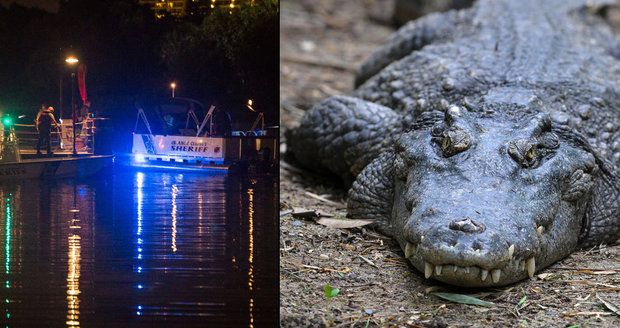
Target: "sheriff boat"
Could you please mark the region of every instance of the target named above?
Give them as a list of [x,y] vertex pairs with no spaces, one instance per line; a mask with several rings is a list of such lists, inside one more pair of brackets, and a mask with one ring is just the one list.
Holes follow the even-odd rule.
[[211,105],[208,110],[198,101],[188,98],[175,97],[147,112],[140,106],[136,106],[137,114],[133,135],[131,162],[133,167],[195,171],[226,171],[236,168],[243,169],[276,162],[276,140],[275,133],[269,133],[264,127],[264,117],[262,113],[258,113],[255,121],[249,131],[233,130],[230,114]]

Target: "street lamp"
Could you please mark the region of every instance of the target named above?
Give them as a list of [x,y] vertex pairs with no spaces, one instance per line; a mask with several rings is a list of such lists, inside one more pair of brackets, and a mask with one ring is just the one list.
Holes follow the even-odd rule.
[[[76,113],[75,92],[75,84],[76,74],[74,70],[71,73],[71,104],[72,114],[73,136],[73,155],[77,154],[76,143],[76,121],[77,117]],[[80,61],[74,56],[70,56],[65,59],[65,61],[68,65],[73,66]]]
[[72,56],[70,56],[66,58],[65,61],[66,62],[71,65],[78,63],[79,61],[76,57]]
[[175,96],[176,83],[174,82],[173,81],[170,85],[170,86],[172,90],[172,98],[176,97]]

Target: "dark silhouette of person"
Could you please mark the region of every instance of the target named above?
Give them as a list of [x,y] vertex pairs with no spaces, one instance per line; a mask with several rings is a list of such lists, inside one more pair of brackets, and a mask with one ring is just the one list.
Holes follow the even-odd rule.
[[37,155],[42,155],[40,150],[43,145],[45,145],[47,152],[48,156],[54,154],[51,150],[51,128],[53,124],[57,129],[61,128],[55,119],[53,113],[55,108],[51,107],[45,108],[45,106],[41,106],[41,109],[37,115],[35,122],[39,135],[36,150],[37,148]]

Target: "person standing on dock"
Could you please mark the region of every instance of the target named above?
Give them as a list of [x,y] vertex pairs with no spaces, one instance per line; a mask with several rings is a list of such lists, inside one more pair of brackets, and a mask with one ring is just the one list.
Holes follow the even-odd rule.
[[47,150],[47,155],[49,156],[53,154],[51,150],[51,129],[52,123],[57,129],[61,128],[55,119],[53,113],[55,108],[51,107],[46,108],[42,104],[41,109],[37,115],[35,122],[39,134],[38,138],[37,147],[37,155],[41,155],[41,146],[45,145]]

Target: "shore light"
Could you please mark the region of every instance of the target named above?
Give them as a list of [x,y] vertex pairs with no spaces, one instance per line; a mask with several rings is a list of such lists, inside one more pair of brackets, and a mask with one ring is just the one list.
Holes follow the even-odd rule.
[[174,99],[175,95],[176,83],[174,82],[173,81],[170,85],[170,86],[172,90],[172,96]]
[[79,61],[79,59],[74,56],[70,56],[66,58],[65,61],[66,62],[71,65],[74,64],[78,63]]

